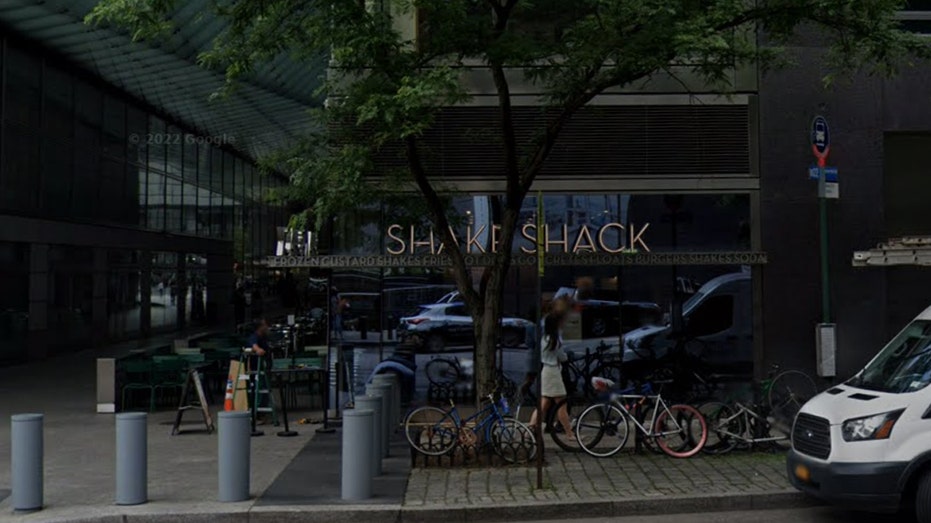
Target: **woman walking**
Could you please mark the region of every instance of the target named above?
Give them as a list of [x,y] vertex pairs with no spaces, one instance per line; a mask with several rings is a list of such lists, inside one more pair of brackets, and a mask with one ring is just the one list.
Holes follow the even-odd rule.
[[562,346],[561,332],[567,313],[561,308],[556,308],[544,319],[544,331],[541,342],[541,355],[540,360],[542,364],[541,379],[541,412],[547,413],[553,404],[560,405],[557,415],[557,419],[562,425],[567,441],[575,441],[574,432],[569,420],[567,405],[564,400],[567,394],[562,375],[562,365],[569,359]]

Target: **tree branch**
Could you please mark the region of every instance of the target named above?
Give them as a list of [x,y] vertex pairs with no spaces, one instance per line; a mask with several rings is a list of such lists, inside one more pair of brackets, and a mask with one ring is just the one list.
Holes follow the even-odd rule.
[[[464,257],[452,234],[450,224],[440,198],[429,180],[418,150],[416,138],[409,135],[405,140],[405,145],[410,169],[415,181],[425,198],[434,226],[438,231],[445,248],[451,259],[456,272],[466,278],[471,273],[465,263]],[[474,314],[481,314],[484,310],[484,305],[470,280],[466,286],[464,281],[459,290],[467,307]]]
[[[518,163],[518,147],[514,125],[510,89],[502,61],[496,57],[492,57],[489,61],[492,74],[497,93],[499,109],[499,116],[505,160],[506,188],[506,198],[511,206],[520,199],[519,189],[520,175]],[[517,0],[508,0],[504,5],[498,4],[495,0],[491,0],[496,18],[493,32],[494,40],[498,40],[506,29],[511,12]]]

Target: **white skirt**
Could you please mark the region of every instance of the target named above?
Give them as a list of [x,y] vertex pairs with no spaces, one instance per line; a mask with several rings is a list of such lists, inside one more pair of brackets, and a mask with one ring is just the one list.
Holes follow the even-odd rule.
[[557,366],[543,365],[541,376],[541,393],[543,397],[555,398],[558,397],[565,397],[567,393],[562,377],[561,368]]

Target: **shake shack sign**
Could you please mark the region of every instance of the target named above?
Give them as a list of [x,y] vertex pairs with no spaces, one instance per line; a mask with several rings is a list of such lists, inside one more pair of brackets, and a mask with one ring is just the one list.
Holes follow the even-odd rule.
[[[545,225],[541,241],[544,254],[613,254],[651,252],[646,240],[649,224],[640,225],[613,223],[609,223],[596,227],[582,225],[570,230],[568,225],[555,226]],[[386,229],[386,251],[388,255],[442,255],[445,247],[440,236],[431,229],[425,232],[421,229],[393,224]],[[456,243],[466,255],[494,254],[498,252],[502,227],[498,225],[466,226],[464,234],[449,228]],[[525,224],[519,229],[519,237],[514,240],[523,255],[537,255],[537,225]]]

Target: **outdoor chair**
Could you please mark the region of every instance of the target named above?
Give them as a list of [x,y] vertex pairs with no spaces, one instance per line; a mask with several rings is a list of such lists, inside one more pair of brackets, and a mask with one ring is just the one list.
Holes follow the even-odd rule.
[[158,392],[173,391],[177,391],[179,395],[185,384],[187,377],[188,362],[183,358],[176,356],[153,356],[152,365],[153,385],[153,397],[156,397]]
[[120,362],[121,367],[125,381],[122,385],[121,390],[121,401],[120,406],[121,410],[127,410],[127,392],[134,390],[149,390],[149,411],[153,410],[155,402],[155,390],[153,384],[153,364],[152,360],[135,357]]

